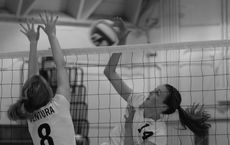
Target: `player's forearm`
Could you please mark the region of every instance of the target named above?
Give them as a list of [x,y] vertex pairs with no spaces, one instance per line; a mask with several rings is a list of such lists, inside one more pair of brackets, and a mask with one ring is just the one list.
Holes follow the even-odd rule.
[[109,74],[114,73],[115,73],[117,67],[121,54],[122,53],[114,53],[110,58],[108,63],[105,68],[104,73],[108,78],[108,76]]
[[34,75],[37,75],[38,73],[38,68],[37,53],[37,41],[31,41],[30,44],[29,60],[28,63],[28,76],[29,78]]
[[58,67],[62,67],[66,65],[66,63],[64,59],[63,53],[61,49],[60,45],[56,36],[52,35],[54,36],[48,36],[52,51],[55,65]]
[[133,141],[132,133],[132,129],[126,129],[125,132],[125,136],[124,145],[133,145],[134,144]]

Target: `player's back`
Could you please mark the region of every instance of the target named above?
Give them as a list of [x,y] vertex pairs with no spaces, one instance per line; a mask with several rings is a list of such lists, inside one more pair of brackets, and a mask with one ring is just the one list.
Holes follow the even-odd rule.
[[64,96],[57,94],[56,94],[54,98],[45,106],[35,112],[30,120],[28,120],[29,131],[33,140],[34,144],[35,145],[40,145],[44,143],[46,145],[74,145],[76,144],[75,139],[74,127],[72,121],[72,119],[70,113],[70,105],[69,103]]

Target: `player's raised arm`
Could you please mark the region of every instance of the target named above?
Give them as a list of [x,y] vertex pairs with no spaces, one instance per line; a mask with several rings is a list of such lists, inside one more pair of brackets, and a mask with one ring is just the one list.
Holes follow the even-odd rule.
[[[123,99],[127,101],[128,98],[132,91],[132,90],[122,79],[119,74],[116,73],[116,69],[120,58],[121,57],[121,53],[116,53],[112,54],[107,65],[106,66],[104,72],[105,75],[108,79],[115,89]],[[119,28],[120,31],[118,32],[119,44],[117,45],[125,45],[126,43],[126,39],[128,35],[129,31],[130,30],[127,30],[121,18],[115,18],[114,21],[114,25]]]
[[52,12],[48,15],[47,11],[46,13],[45,11],[45,16],[44,18],[41,14],[40,16],[45,26],[46,27],[42,26],[41,27],[47,35],[50,43],[53,55],[55,66],[56,64],[57,74],[57,89],[56,93],[65,96],[68,101],[70,101],[70,92],[69,79],[66,68],[66,63],[64,59],[63,53],[60,46],[59,42],[56,36],[56,24],[58,17],[57,15],[54,19],[54,17]]
[[20,24],[23,29],[24,30],[20,30],[28,39],[30,43],[29,62],[28,60],[28,78],[29,78],[34,75],[38,75],[38,69],[37,52],[37,45],[39,38],[39,27],[37,27],[37,32],[35,31],[34,26],[34,19],[32,18],[30,19],[25,19],[27,20],[27,24],[25,27],[24,25],[20,23]]

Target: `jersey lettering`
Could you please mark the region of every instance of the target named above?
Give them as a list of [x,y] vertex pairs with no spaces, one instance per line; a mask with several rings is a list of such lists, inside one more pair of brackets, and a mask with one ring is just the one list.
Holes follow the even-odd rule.
[[146,124],[139,129],[138,130],[139,133],[141,133],[142,129],[149,126],[149,124]]
[[150,131],[147,131],[143,133],[142,139],[145,140],[149,137],[153,135],[154,133]]
[[[153,135],[154,133],[151,131],[147,131],[143,132],[143,134],[142,139],[145,140],[149,137]],[[151,126],[148,124],[146,124],[137,130],[139,131],[137,132],[141,133],[142,129],[144,129],[146,127]]]

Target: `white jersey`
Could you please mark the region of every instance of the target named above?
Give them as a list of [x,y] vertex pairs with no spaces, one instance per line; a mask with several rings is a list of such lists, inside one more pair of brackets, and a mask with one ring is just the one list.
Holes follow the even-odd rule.
[[70,113],[70,105],[68,101],[67,101],[65,97],[59,94],[56,94],[54,98],[52,98],[51,102],[41,108],[33,113],[33,118],[29,120],[28,121],[28,125],[30,134],[32,138],[34,145],[76,145],[74,128],[72,120]]
[[[140,94],[134,94],[132,93],[129,97],[127,101],[128,105],[130,105],[134,106],[136,111],[134,115],[133,122],[133,129],[132,127],[133,135],[133,139],[134,145],[139,145],[145,141],[149,141],[156,144],[157,145],[166,145],[167,143],[167,137],[166,132],[167,134],[167,129],[164,120],[164,116],[161,116],[161,119],[155,121],[152,119],[148,118],[144,118],[144,110],[140,106],[146,98],[144,95]],[[118,125],[111,131],[109,140],[106,142],[101,145],[124,145],[124,136],[125,132],[124,123],[122,123]],[[127,110],[126,113],[128,113]]]

